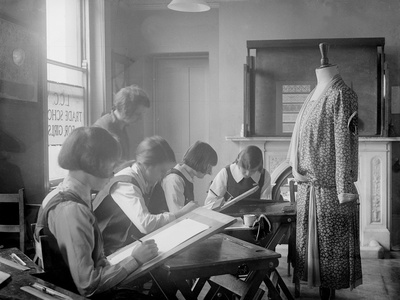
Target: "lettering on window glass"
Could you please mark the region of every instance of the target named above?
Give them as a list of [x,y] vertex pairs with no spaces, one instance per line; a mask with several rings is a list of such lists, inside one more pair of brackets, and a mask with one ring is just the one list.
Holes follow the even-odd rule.
[[81,87],[67,85],[58,83],[48,82],[48,110],[47,114],[48,124],[48,133],[49,145],[61,145],[66,138],[75,128],[84,126],[85,122],[84,117],[84,89]]

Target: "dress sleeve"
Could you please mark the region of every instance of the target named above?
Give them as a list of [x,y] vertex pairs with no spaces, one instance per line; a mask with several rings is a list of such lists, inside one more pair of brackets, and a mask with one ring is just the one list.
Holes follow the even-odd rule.
[[335,176],[338,198],[340,203],[356,200],[359,196],[355,193],[353,183],[357,181],[358,171],[358,143],[357,120],[357,96],[351,89],[342,89],[338,94],[335,105],[334,112],[335,149],[336,161],[336,172]]
[[66,202],[60,204],[54,209],[49,212],[48,219],[49,228],[57,240],[59,248],[64,258],[67,262],[74,282],[80,294],[86,296],[105,291],[115,286],[123,280],[139,266],[134,258],[130,256],[119,263],[111,266],[103,255],[98,261],[92,253],[102,253],[103,250],[97,248],[103,246],[96,242],[94,227],[95,220],[93,215],[88,208],[80,204],[70,202]]
[[175,215],[173,213],[167,212],[159,214],[151,214],[145,204],[143,196],[139,188],[131,183],[119,182],[112,188],[111,196],[118,205],[131,221],[143,234],[147,234],[167,224],[175,219]]
[[185,201],[184,190],[184,181],[182,177],[178,175],[174,174],[168,174],[162,181],[162,188],[163,188],[167,205],[170,212],[175,213],[181,209],[184,205]]
[[216,176],[212,182],[212,184],[210,185],[208,193],[204,204],[206,205],[217,201],[222,199],[224,196],[227,190],[227,183],[228,177],[227,172],[225,168],[223,168]]

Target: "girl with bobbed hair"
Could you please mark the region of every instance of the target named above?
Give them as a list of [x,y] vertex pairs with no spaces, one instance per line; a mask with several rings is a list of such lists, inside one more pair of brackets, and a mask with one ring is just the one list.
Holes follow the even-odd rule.
[[107,255],[132,242],[132,235],[138,238],[161,227],[187,213],[198,206],[191,202],[181,209],[173,213],[169,212],[154,214],[150,212],[148,206],[152,191],[156,183],[164,177],[166,173],[175,163],[175,156],[172,149],[166,140],[159,136],[153,136],[147,138],[140,143],[136,151],[136,159],[132,164],[118,172],[112,180],[99,192],[94,201],[93,208],[101,231],[104,239],[105,251]]
[[167,175],[163,178],[160,184],[162,188],[162,194],[158,200],[161,200],[163,194],[165,199],[161,202],[156,202],[159,209],[164,209],[174,213],[178,211],[188,203],[194,200],[194,187],[193,183],[194,177],[202,179],[207,174],[212,175],[212,168],[218,163],[218,157],[216,151],[207,143],[200,141],[196,141],[186,152],[181,163],[178,164],[168,171]]
[[263,167],[263,155],[261,149],[254,145],[250,145],[243,149],[238,155],[237,159],[231,164],[222,169],[216,176],[211,184],[205,201],[205,205],[224,199],[226,201],[233,197],[236,197],[258,185],[259,189],[252,194],[248,196],[248,198],[259,199],[270,199],[271,195],[271,176]]
[[68,170],[68,174],[55,190],[49,193],[44,200],[40,208],[35,233],[35,240],[38,241],[39,235],[45,234],[52,239],[57,248],[52,250],[60,256],[59,264],[52,274],[52,278],[60,285],[78,292],[83,296],[95,299],[114,299],[122,294],[137,299],[142,299],[146,296],[130,290],[120,289],[122,285],[129,284],[125,279],[142,264],[157,256],[158,250],[154,240],[143,242],[136,247],[129,256],[117,264],[111,266],[104,255],[103,240],[95,217],[92,210],[91,192],[102,188],[113,174],[114,166],[120,156],[120,146],[110,133],[104,129],[97,127],[81,127],[74,130],[63,143],[58,159],[60,166]]

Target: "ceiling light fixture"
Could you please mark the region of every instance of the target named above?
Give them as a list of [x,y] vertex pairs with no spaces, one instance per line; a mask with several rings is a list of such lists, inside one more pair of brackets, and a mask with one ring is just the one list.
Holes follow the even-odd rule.
[[184,12],[202,12],[210,10],[210,6],[203,0],[172,0],[169,5],[168,3],[168,8],[172,10]]

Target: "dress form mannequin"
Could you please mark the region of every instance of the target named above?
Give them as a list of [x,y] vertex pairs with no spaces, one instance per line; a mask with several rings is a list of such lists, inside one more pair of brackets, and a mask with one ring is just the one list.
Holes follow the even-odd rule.
[[355,186],[358,176],[358,168],[357,95],[351,88],[346,85],[339,74],[338,67],[329,63],[326,57],[327,45],[323,43],[320,47],[322,56],[321,65],[315,70],[318,82],[317,86],[306,100],[298,116],[293,132],[289,152],[289,159],[293,175],[298,184],[298,192],[296,198],[296,277],[307,282],[309,287],[319,287],[321,300],[331,300],[335,298],[335,289],[354,288],[362,284],[362,273],[359,240],[359,219],[357,202],[358,194]]
[[322,42],[319,46],[321,54],[321,66],[315,70],[317,79],[317,85],[311,98],[311,101],[319,99],[324,91],[328,83],[330,83],[334,76],[339,74],[338,66],[329,63],[327,56],[328,48],[329,50],[329,45]]

